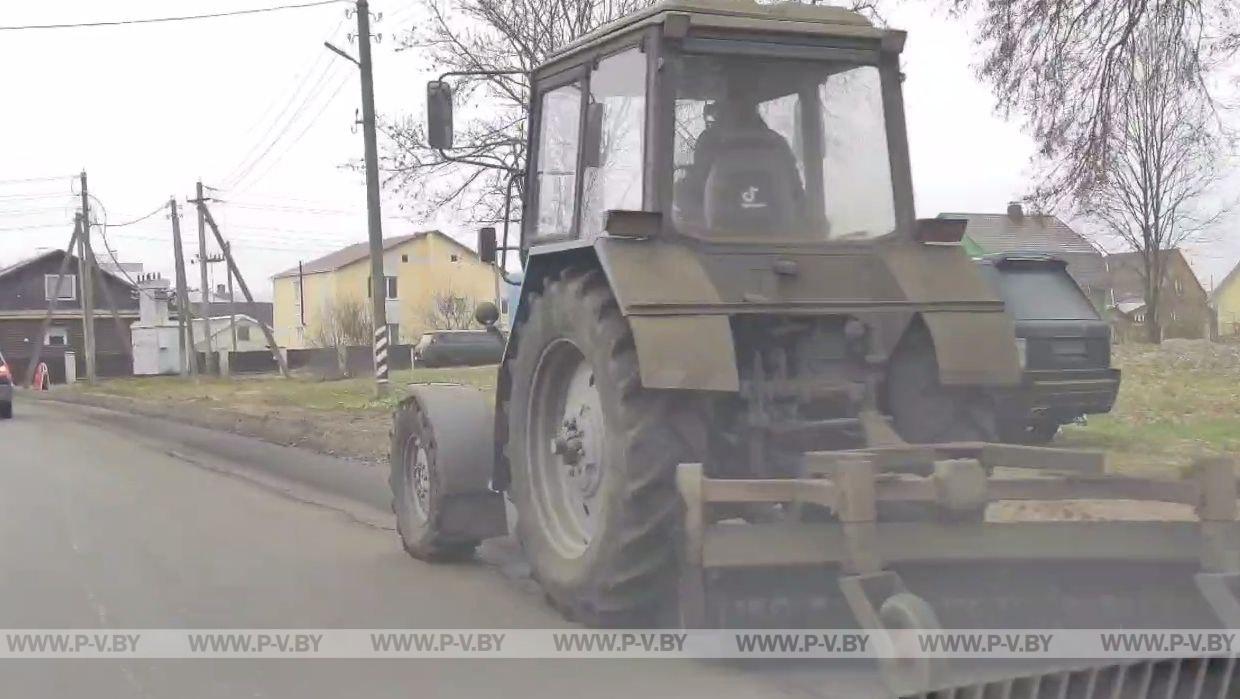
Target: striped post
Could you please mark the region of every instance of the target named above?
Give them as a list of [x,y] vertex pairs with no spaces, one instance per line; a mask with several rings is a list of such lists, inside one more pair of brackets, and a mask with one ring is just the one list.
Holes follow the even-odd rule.
[[380,391],[388,384],[389,376],[388,362],[389,334],[387,326],[380,326],[374,330],[374,360],[376,381],[380,386]]

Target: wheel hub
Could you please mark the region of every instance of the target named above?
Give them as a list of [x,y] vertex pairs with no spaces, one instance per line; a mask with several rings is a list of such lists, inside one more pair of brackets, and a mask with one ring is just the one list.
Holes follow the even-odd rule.
[[576,557],[583,553],[594,537],[598,515],[603,504],[601,496],[604,474],[605,423],[592,365],[572,342],[564,340],[547,347],[537,371],[535,398],[532,407],[531,461],[534,466],[539,513],[556,544],[567,556]]
[[428,521],[430,508],[430,458],[428,450],[421,440],[415,436],[410,438],[405,451],[406,457],[409,461],[409,476],[408,483],[413,495],[412,501],[417,515],[422,521]]

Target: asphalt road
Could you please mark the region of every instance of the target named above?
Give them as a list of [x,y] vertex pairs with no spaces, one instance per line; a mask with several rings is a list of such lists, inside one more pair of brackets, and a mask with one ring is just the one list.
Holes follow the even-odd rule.
[[[383,481],[378,468],[152,420],[23,399],[14,420],[0,423],[0,628],[552,628],[566,625],[522,574],[519,561],[478,562],[432,567],[410,559],[398,548],[388,514],[377,508]],[[820,668],[760,668],[682,661],[146,660],[0,660],[0,688],[10,697],[299,697],[666,697],[858,697],[869,682]],[[340,498],[282,476],[300,469],[321,478],[343,478],[357,497]]]

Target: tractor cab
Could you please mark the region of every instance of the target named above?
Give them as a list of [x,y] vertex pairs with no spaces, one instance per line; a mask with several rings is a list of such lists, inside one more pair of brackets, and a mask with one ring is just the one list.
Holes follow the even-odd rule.
[[[742,244],[810,244],[871,240],[909,229],[913,216],[898,63],[904,32],[876,29],[864,17],[841,8],[788,4],[762,6],[748,2],[687,2],[678,0],[660,3],[597,30],[559,51],[531,75],[530,156],[525,179],[525,200],[520,249],[526,253],[550,243],[587,245],[602,235],[657,235]],[[450,89],[440,80],[431,86],[431,134],[450,136]],[[618,230],[608,229],[608,213],[616,213]]]

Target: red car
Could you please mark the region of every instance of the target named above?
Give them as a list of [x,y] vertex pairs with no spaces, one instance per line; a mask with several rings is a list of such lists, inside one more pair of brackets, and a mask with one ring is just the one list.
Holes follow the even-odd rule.
[[10,368],[4,358],[3,354],[0,352],[0,419],[8,419],[12,417],[13,385],[13,380]]

